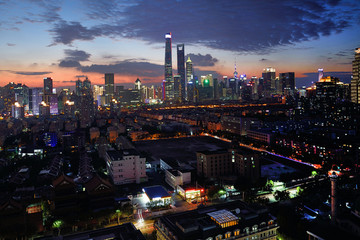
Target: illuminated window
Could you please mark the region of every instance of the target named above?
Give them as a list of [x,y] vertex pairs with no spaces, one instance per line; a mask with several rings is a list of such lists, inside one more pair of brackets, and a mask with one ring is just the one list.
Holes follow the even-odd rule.
[[237,228],[234,232],[234,236],[238,236],[240,234],[240,230],[238,229]]
[[231,232],[226,232],[225,235],[225,239],[228,238],[230,238],[231,234]]

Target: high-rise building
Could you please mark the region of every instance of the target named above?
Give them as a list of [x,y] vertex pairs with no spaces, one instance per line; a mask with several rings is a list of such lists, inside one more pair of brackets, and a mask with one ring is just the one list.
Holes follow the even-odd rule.
[[324,74],[323,70],[324,69],[320,68],[318,70],[318,81],[319,83],[322,78],[323,78]]
[[279,83],[282,94],[289,96],[289,95],[293,96],[294,95],[295,87],[295,73],[293,72],[288,72],[286,73],[279,73]]
[[138,77],[135,82],[135,85],[134,86],[136,90],[141,90],[141,81]]
[[29,90],[29,111],[34,115],[39,115],[40,113],[39,106],[42,101],[42,95],[43,89],[41,88],[32,88],[30,89]]
[[181,87],[180,96],[181,101],[184,101],[185,99],[185,90],[186,86],[185,73],[185,55],[184,44],[178,44],[177,47],[177,59],[178,75],[180,75],[180,83]]
[[182,85],[181,84],[181,76],[179,75],[175,75],[174,78],[174,100],[178,102],[182,101],[181,100]]
[[[194,97],[193,90],[194,92],[193,79],[193,65],[191,60],[189,56],[186,62],[186,73],[187,91],[187,100],[189,101],[193,101],[193,95]],[[189,88],[190,86],[190,90]]]
[[45,78],[44,79],[44,95],[48,94],[52,94],[53,92],[53,80],[49,77]]
[[273,91],[274,92],[276,89],[275,83],[276,77],[276,71],[274,68],[270,67],[269,67],[265,69],[264,69],[262,74],[263,82],[263,92],[265,97],[269,97]]
[[360,102],[360,48],[356,48],[355,53],[355,58],[353,62],[352,63],[353,73],[353,77],[351,81],[351,102],[359,104]]
[[114,73],[105,73],[105,104],[108,105],[110,104],[114,96]]
[[165,36],[166,43],[165,48],[165,100],[172,100],[174,97],[174,85],[172,71],[172,50],[171,37],[171,33],[167,33]]

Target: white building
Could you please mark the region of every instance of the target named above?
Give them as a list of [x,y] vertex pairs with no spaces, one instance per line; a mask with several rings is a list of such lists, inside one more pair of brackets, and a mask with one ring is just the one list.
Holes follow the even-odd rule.
[[139,183],[147,181],[146,170],[146,164],[145,166],[146,159],[141,157],[139,153],[134,149],[128,149],[124,150],[118,150],[120,151],[113,150],[107,151],[105,155],[106,163],[107,170],[115,185],[120,185],[130,183]]
[[170,169],[166,169],[165,172],[165,180],[170,186],[176,190],[179,185],[181,186],[187,184],[191,183],[191,172],[186,170],[185,171]]

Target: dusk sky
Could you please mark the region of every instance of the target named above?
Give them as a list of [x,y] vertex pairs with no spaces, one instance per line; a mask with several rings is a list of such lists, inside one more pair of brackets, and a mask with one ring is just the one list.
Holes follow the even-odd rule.
[[293,0],[289,1],[273,0],[150,0],[146,1],[85,0],[0,0],[0,87],[10,82],[23,83],[31,87],[42,87],[44,77],[53,77],[55,87],[75,85],[76,76],[88,76],[93,84],[104,84],[104,72],[115,72],[115,84],[133,83],[138,76],[144,85],[159,84],[164,78],[165,33],[172,32],[174,74],[176,74],[176,44],[185,43],[185,54],[191,56],[195,69],[195,74],[199,76],[209,72],[219,76],[233,76],[235,61],[239,74],[259,77],[264,67],[274,67],[277,73],[295,71],[297,86],[310,85],[311,81],[316,81],[317,68],[324,68],[325,74],[337,76],[348,83],[351,75],[351,63],[354,57],[354,49],[360,46],[360,0]]

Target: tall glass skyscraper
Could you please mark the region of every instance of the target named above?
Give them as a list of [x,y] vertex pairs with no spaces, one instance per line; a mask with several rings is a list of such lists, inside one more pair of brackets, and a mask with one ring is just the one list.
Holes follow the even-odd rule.
[[188,59],[186,62],[186,75],[187,93],[187,100],[192,102],[194,99],[194,90],[193,73],[193,65],[191,60],[189,56]]
[[163,100],[172,100],[174,97],[174,85],[172,73],[172,50],[171,37],[171,33],[167,33],[165,36],[166,43],[165,48],[165,99]]
[[360,102],[360,48],[356,48],[355,53],[355,59],[352,63],[353,79],[352,77],[351,84],[351,102],[359,104]]
[[177,47],[177,62],[178,74],[180,77],[180,83],[181,87],[180,96],[179,96],[181,101],[184,101],[185,99],[185,85],[186,87],[185,80],[185,61],[184,48],[184,44],[178,44]]
[[44,92],[45,96],[47,94],[52,94],[53,92],[53,80],[49,77],[45,78],[44,79]]
[[108,105],[109,105],[112,100],[114,96],[114,73],[105,73],[105,104]]

